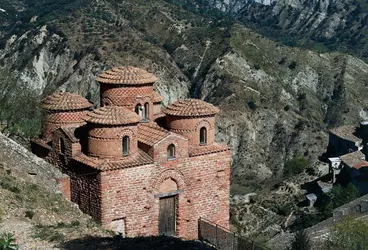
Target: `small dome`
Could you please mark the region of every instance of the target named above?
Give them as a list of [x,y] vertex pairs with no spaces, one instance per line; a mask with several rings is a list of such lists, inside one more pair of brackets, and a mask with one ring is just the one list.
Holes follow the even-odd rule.
[[135,113],[131,111],[124,107],[118,106],[106,106],[94,110],[86,115],[85,120],[90,123],[109,125],[124,125],[137,123],[140,121],[140,117]]
[[219,112],[219,109],[215,107],[215,106],[211,104],[198,99],[182,99],[184,100],[179,100],[169,105],[163,112],[168,115],[177,116],[193,117],[202,116],[214,115]]
[[153,103],[155,103],[162,102],[164,99],[162,96],[155,91],[153,91],[152,98]]
[[142,69],[128,66],[129,67],[116,67],[112,69],[106,71],[98,76],[97,81],[101,83],[110,84],[119,84],[136,85],[140,85],[144,84],[153,83],[157,81],[157,77],[150,73]]
[[42,100],[41,105],[42,108],[48,110],[77,110],[90,108],[94,105],[91,103],[85,98],[75,93],[64,92],[62,93],[55,93],[49,96],[48,96]]

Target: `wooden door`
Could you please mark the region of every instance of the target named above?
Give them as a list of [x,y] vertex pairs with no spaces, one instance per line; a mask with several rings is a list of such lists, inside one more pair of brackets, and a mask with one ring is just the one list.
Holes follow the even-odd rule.
[[159,223],[159,234],[162,235],[171,236],[175,236],[176,228],[176,207],[175,196],[170,197],[160,198]]

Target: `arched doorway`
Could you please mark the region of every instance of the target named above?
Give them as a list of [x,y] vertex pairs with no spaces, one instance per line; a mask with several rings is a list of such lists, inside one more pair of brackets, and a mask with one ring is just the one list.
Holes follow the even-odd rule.
[[176,236],[177,219],[178,199],[177,191],[178,187],[175,181],[169,178],[162,182],[159,188],[159,193],[164,195],[159,200],[159,234],[169,236]]

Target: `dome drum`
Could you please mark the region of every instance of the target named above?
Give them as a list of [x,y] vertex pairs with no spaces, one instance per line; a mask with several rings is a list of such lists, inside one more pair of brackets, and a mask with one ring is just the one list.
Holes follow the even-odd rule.
[[169,130],[182,135],[189,139],[189,144],[195,146],[201,145],[201,139],[200,132],[201,128],[206,128],[206,140],[205,144],[210,145],[214,143],[215,137],[215,116],[209,117],[198,117],[194,118],[188,117],[178,117],[167,115],[166,118],[166,122]]
[[[91,156],[105,158],[112,158],[117,159],[124,158],[130,156],[134,156],[137,152],[137,126],[107,126],[91,124],[89,129],[88,138],[88,154]],[[127,145],[128,154],[124,153],[124,137],[128,137],[128,147]]]
[[46,112],[45,116],[45,120],[42,131],[43,137],[47,139],[51,139],[53,130],[54,131],[62,126],[71,125],[77,126],[85,124],[83,117],[90,111],[88,111],[93,105],[88,100],[81,96],[77,94],[66,92],[61,93],[55,93],[49,96],[42,100],[41,106]]

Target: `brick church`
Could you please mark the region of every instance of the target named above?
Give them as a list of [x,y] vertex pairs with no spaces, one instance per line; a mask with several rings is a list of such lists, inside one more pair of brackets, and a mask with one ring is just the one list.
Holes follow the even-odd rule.
[[161,104],[163,99],[154,89],[154,84],[157,79],[154,75],[142,69],[131,67],[118,67],[106,71],[97,78],[100,88],[101,108],[93,109],[93,104],[83,97],[72,93],[56,93],[43,99],[41,106],[46,113],[41,136],[31,140],[33,152],[56,166],[70,177],[63,181],[63,194],[73,202],[77,203],[80,209],[102,223],[105,228],[119,232],[128,237],[155,235],[167,235],[190,239],[198,238],[198,219],[201,217],[229,228],[229,205],[231,152],[227,146],[215,142],[215,115],[219,110],[213,105],[197,99],[187,99],[179,100],[162,109]]

